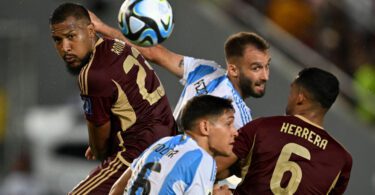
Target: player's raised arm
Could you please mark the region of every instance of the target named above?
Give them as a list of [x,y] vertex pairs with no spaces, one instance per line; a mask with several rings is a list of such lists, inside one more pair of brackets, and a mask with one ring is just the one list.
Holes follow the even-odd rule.
[[157,64],[158,65],[163,67],[181,79],[183,75],[183,56],[179,54],[173,52],[169,50],[163,46],[159,44],[155,46],[149,47],[141,47],[131,43],[121,32],[119,29],[110,26],[105,23],[100,19],[92,12],[90,10],[90,18],[94,26],[95,30],[103,36],[109,38],[115,38],[126,42],[139,50],[144,57],[149,61]]

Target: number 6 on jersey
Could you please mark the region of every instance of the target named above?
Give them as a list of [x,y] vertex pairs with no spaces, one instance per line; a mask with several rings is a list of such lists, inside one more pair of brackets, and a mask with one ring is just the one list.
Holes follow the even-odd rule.
[[[297,190],[302,178],[302,171],[299,165],[295,162],[289,160],[292,154],[293,153],[306,159],[310,160],[311,156],[309,151],[304,147],[300,145],[293,143],[289,143],[284,146],[278,159],[271,179],[270,185],[271,191],[275,194],[294,194]],[[281,187],[281,181],[284,174],[288,171],[292,174],[288,184],[285,188]]]

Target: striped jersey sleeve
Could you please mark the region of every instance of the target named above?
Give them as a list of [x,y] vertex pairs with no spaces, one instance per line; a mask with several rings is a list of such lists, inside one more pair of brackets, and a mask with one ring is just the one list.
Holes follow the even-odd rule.
[[251,111],[234,87],[227,76],[226,71],[220,65],[213,61],[192,58],[184,56],[184,72],[183,77],[180,81],[184,86],[183,90],[180,96],[177,106],[176,106],[173,114],[176,119],[179,119],[181,110],[184,106],[188,100],[197,95],[207,94],[224,98],[232,100],[232,103],[235,110],[235,119],[234,123],[236,130],[243,126],[247,123],[251,121]]

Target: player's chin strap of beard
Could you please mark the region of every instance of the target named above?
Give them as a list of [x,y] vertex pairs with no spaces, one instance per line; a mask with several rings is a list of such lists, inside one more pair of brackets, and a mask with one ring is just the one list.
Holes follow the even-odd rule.
[[83,67],[88,64],[90,60],[93,56],[93,52],[90,52],[82,59],[80,67],[82,68]]
[[87,65],[89,62],[93,54],[94,53],[90,52],[82,59],[80,64],[79,67],[73,68],[69,68],[71,67],[67,66],[68,71],[73,75],[79,75],[83,67]]

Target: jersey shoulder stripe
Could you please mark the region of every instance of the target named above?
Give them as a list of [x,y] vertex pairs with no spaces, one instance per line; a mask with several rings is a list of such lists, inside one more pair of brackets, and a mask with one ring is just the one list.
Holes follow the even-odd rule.
[[169,194],[168,191],[174,189],[168,189],[174,186],[174,183],[179,182],[185,184],[185,188],[184,192],[188,190],[192,184],[199,166],[202,160],[202,156],[203,156],[202,152],[198,149],[197,149],[185,153],[174,165],[172,169],[166,177],[160,190],[160,194]]
[[188,85],[195,82],[203,77],[212,73],[216,71],[216,68],[207,65],[201,64],[188,74],[187,78],[187,82],[186,84]]
[[88,90],[88,73],[91,66],[95,57],[97,47],[104,41],[103,39],[99,39],[96,43],[95,45],[95,49],[94,50],[91,58],[88,64],[87,64],[82,68],[78,78],[79,86],[80,90],[82,95],[87,95],[89,93]]

